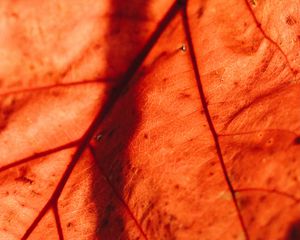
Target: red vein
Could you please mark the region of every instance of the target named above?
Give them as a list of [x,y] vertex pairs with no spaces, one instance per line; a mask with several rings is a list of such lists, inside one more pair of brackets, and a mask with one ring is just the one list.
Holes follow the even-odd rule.
[[24,240],[28,238],[39,222],[49,209],[53,203],[57,201],[66,183],[78,161],[92,138],[98,127],[103,121],[108,114],[119,99],[123,92],[126,88],[141,65],[157,41],[160,36],[179,10],[180,8],[176,1],[168,11],[161,21],[159,22],[157,27],[148,40],[146,44],[142,50],[137,56],[127,70],[122,79],[110,92],[107,97],[104,101],[103,106],[99,111],[95,118],[86,132],[83,136],[80,144],[76,150],[69,165],[63,175],[51,197],[22,237],[22,240]]
[[80,85],[95,83],[102,83],[104,82],[109,84],[112,81],[101,79],[97,79],[93,80],[88,80],[75,82],[63,83],[59,83],[51,85],[35,87],[31,88],[25,88],[17,89],[0,93],[0,96],[5,96],[15,94],[25,93],[30,92],[34,92],[43,90],[47,90],[55,88],[66,87]]
[[280,191],[274,189],[270,189],[254,188],[244,188],[240,189],[235,189],[236,194],[238,192],[243,192],[258,191],[265,192],[273,194],[275,194],[291,199],[296,202],[299,202],[300,200],[299,198],[297,198],[294,196],[288,193]]
[[33,154],[33,155],[17,161],[6,165],[1,167],[0,168],[0,172],[4,171],[17,166],[28,162],[46,156],[60,151],[63,150],[74,147],[75,146],[79,143],[79,140],[76,140],[60,146],[44,151],[37,153]]
[[261,26],[261,24],[257,19],[252,9],[252,8],[249,3],[248,0],[244,0],[247,7],[254,21],[258,28],[265,38],[275,46],[281,53],[284,57],[287,63],[288,67],[294,76],[297,72],[296,70],[292,68],[290,63],[286,54],[278,44],[272,39],[267,35]]
[[[99,168],[101,173],[107,182],[108,184],[111,188],[113,192],[116,196],[117,198],[122,204],[128,213],[135,223],[141,233],[146,240],[148,240],[148,238],[146,234],[142,228],[136,217],[134,215],[128,205],[122,197],[118,192],[117,190],[109,179],[105,172],[101,166],[97,165]],[[89,146],[90,151],[92,154],[95,161],[96,161],[96,155],[94,149],[91,147],[93,146]]]
[[52,208],[54,215],[57,229],[59,237],[59,240],[64,240],[63,232],[60,219],[57,205],[57,201],[53,206]]
[[241,214],[238,207],[238,203],[236,198],[234,189],[231,182],[225,165],[221,149],[218,136],[212,120],[210,114],[206,100],[206,99],[200,76],[198,65],[194,48],[191,36],[190,26],[189,26],[187,13],[186,6],[186,2],[182,10],[182,16],[184,28],[185,33],[188,44],[191,59],[193,67],[196,80],[200,98],[207,121],[214,140],[216,150],[223,173],[224,176],[232,197],[238,216],[240,223],[245,235],[245,239],[250,239],[244,222]]

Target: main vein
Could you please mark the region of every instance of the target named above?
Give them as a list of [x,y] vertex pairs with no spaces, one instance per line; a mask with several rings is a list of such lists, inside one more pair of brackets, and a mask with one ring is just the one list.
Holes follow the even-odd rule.
[[224,176],[233,200],[233,202],[237,212],[241,226],[244,232],[245,238],[248,240],[249,236],[244,222],[242,216],[238,207],[238,203],[236,198],[235,191],[229,177],[224,161],[219,140],[219,138],[213,123],[208,107],[204,91],[202,84],[199,70],[194,47],[191,36],[191,32],[188,20],[186,5],[186,3],[182,10],[182,16],[184,28],[185,33],[188,44],[190,56],[192,63],[199,93],[205,116],[209,126],[215,145],[215,147]]
[[142,50],[137,56],[127,70],[119,83],[117,83],[115,87],[111,88],[111,89],[108,95],[105,99],[98,113],[94,119],[84,135],[82,136],[81,141],[74,154],[71,161],[59,182],[56,188],[51,197],[48,201],[30,226],[25,233],[21,239],[23,240],[27,239],[36,227],[40,221],[46,213],[57,201],[60,196],[63,189],[71,174],[73,170],[92,138],[99,126],[110,112],[114,106],[120,98],[124,90],[129,84],[151,50],[159,38],[171,21],[176,15],[180,9],[180,5],[176,2],[175,2],[168,11],[160,22],[159,22],[157,27],[148,40],[145,46]]

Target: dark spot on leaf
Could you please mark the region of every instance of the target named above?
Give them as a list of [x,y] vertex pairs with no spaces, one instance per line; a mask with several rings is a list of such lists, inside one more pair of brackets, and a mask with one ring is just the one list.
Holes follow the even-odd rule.
[[297,182],[298,180],[299,179],[295,176],[291,179],[293,179],[293,181]]
[[146,225],[146,229],[149,229],[151,226],[151,219],[148,219]]
[[113,135],[115,131],[115,129],[112,129],[108,134],[108,138],[111,138]]
[[255,221],[255,217],[252,216],[249,221],[251,223],[253,223]]
[[110,205],[109,203],[105,209],[105,211],[103,219],[101,223],[101,227],[102,229],[109,225],[111,213],[115,210],[115,206],[114,205],[110,203]]
[[25,176],[22,176],[14,179],[17,181],[21,181],[20,182],[32,184],[34,181],[30,179]]
[[217,162],[213,161],[209,164],[212,166],[216,165],[216,163]]
[[291,16],[287,16],[286,19],[286,23],[291,26],[296,24],[297,22],[295,18]]
[[179,189],[179,185],[177,183],[175,186],[175,189]]
[[170,232],[171,229],[169,228],[171,228],[170,225],[171,224],[165,224],[165,226],[164,226],[167,231]]
[[184,98],[183,99],[191,97],[190,96],[190,94],[182,93],[180,93],[180,98]]
[[289,228],[286,235],[286,240],[299,240],[300,238],[300,220],[297,221],[292,223]]
[[240,209],[246,208],[247,206],[251,205],[251,201],[249,197],[241,197],[238,202]]
[[266,196],[264,195],[260,197],[260,202],[264,202],[266,200]]
[[198,9],[197,14],[197,18],[200,18],[203,14],[204,12],[204,8],[202,6]]
[[40,193],[35,191],[36,190],[32,190],[31,193],[33,193],[35,195],[41,196],[41,194]]
[[148,139],[148,134],[144,134],[144,138],[147,139]]
[[71,227],[72,225],[72,223],[70,221],[67,225],[67,227]]
[[258,5],[257,4],[257,0],[250,0],[250,3],[254,6]]
[[298,145],[299,143],[300,145],[300,136],[297,136],[294,140],[294,144]]

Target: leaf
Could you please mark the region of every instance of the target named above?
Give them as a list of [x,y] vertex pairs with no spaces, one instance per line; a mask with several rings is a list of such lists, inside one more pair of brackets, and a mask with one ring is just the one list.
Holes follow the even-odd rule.
[[245,1],[241,0],[181,1],[86,1],[76,0],[71,2],[47,1],[1,1],[0,75],[1,83],[0,152],[1,194],[0,239],[210,239],[299,239],[300,232],[299,183],[299,131],[300,127],[299,92],[299,33],[298,26],[299,4],[295,1]]

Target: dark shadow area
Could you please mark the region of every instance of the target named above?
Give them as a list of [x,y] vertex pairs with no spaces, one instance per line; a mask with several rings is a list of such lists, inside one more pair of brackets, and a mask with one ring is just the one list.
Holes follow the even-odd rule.
[[[147,5],[141,1],[123,1],[113,0],[111,3],[111,15],[109,29],[112,31],[107,33],[107,40],[109,47],[107,50],[107,58],[108,64],[107,75],[111,76],[114,71],[116,76],[121,76],[114,87],[107,89],[107,97],[104,101],[100,111],[96,118],[93,122],[88,133],[93,132],[96,126],[97,130],[93,145],[90,149],[94,157],[96,164],[93,197],[97,207],[98,223],[96,235],[100,239],[135,239],[140,237],[147,239],[146,235],[132,211],[127,204],[127,202],[133,190],[132,184],[128,184],[128,178],[132,178],[139,170],[132,166],[130,156],[128,151],[132,139],[140,122],[141,114],[140,110],[143,102],[143,96],[140,89],[142,86],[139,82],[143,75],[146,75],[148,71],[147,67],[143,66],[143,62],[156,43],[158,39],[180,8],[176,1],[158,23],[157,27],[151,31],[150,36],[147,36],[144,24],[147,17]],[[130,229],[125,228],[128,222],[130,223]]]
[[292,223],[291,224],[287,232],[285,239],[288,240],[300,240],[300,220],[298,220]]
[[[106,50],[108,67],[106,75],[115,77],[122,76],[117,80],[119,81],[114,88],[108,89],[107,108],[108,114],[104,121],[100,126],[93,150],[97,166],[106,183],[103,191],[103,186],[95,183],[94,192],[94,198],[98,211],[98,220],[97,237],[100,239],[120,239],[131,239],[132,237],[125,228],[126,220],[132,219],[138,227],[138,223],[127,204],[124,195],[128,195],[128,189],[124,190],[127,172],[132,171],[130,164],[130,159],[127,149],[139,123],[140,116],[137,96],[135,87],[139,78],[135,73],[142,61],[136,62],[136,66],[132,67],[134,61],[146,42],[144,24],[147,19],[147,14],[148,10],[146,1],[132,0],[127,1],[119,0],[111,0],[110,17],[107,36],[107,48]],[[115,99],[115,104],[110,99]],[[137,228],[138,232],[143,230]]]

